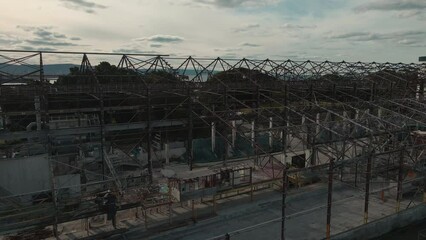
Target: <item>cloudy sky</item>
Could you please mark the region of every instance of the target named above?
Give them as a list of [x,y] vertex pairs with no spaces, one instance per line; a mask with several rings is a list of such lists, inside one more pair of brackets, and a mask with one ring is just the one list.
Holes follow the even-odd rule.
[[220,57],[235,58],[245,57],[261,59],[301,59],[342,61],[417,62],[419,55],[426,55],[426,0],[124,0],[19,0],[7,1],[3,0],[0,18],[0,48],[5,49],[122,52],[161,53],[176,56]]

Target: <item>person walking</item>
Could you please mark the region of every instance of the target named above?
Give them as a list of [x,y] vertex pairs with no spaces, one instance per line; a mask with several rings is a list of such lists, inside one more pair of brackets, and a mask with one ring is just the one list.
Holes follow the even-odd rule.
[[116,205],[117,199],[117,198],[109,189],[105,197],[106,199],[106,206],[107,216],[107,220],[112,220],[113,227],[116,229],[117,229],[116,222],[117,204]]

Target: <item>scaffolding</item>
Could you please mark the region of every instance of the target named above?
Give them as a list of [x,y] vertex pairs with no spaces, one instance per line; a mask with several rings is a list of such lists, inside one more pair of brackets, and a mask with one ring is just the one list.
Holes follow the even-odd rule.
[[[171,161],[186,163],[190,172],[207,164],[213,169],[238,168],[242,162],[265,174],[264,180],[275,180],[280,182],[283,194],[282,215],[282,229],[285,229],[285,205],[286,189],[292,185],[300,186],[312,180],[311,175],[322,174],[328,178],[327,237],[330,238],[333,181],[341,181],[360,188],[365,193],[364,222],[368,222],[369,197],[374,183],[396,183],[396,210],[401,211],[400,204],[404,191],[415,187],[414,198],[424,194],[424,176],[426,116],[426,102],[424,98],[424,84],[426,77],[426,64],[292,61],[237,59],[180,58],[161,55],[55,52],[36,52],[3,50],[0,55],[0,161],[12,171],[15,162],[21,161],[20,166],[32,159],[45,167],[39,178],[46,181],[34,187],[34,192],[26,192],[27,188],[11,189],[14,185],[0,182],[0,233],[5,234],[52,225],[55,233],[58,224],[97,215],[102,212],[92,199],[109,188],[126,198],[123,209],[138,206],[161,190],[152,188],[158,183],[154,172]],[[65,56],[82,57],[81,64],[65,76],[46,75],[44,58]],[[91,55],[109,60],[111,56],[121,57],[113,72],[102,71],[88,60]],[[179,145],[184,150],[175,159],[169,156],[169,144]],[[164,196],[159,204],[170,204],[171,199]]]

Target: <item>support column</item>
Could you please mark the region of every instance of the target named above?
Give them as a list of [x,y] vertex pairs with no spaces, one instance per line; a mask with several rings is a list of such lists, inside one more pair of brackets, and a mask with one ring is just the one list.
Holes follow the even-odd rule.
[[330,158],[329,167],[328,186],[328,195],[327,210],[327,214],[326,233],[326,239],[329,240],[331,236],[331,219],[332,201],[333,181],[334,160],[334,159],[335,158]]
[[269,137],[269,146],[272,150],[273,144],[273,138],[272,133],[273,123],[273,119],[271,116],[269,119],[269,129],[268,133]]
[[51,136],[48,136],[47,138],[48,144],[47,142],[48,152],[48,160],[49,170],[51,193],[52,200],[54,208],[54,215],[53,232],[54,236],[58,239],[58,236],[59,238],[57,226],[58,226],[58,212],[57,195],[55,179],[54,168],[52,162],[52,158],[53,158],[52,154],[51,143]]
[[419,100],[422,101],[424,100],[425,84],[424,85],[426,74],[426,69],[423,69],[423,71],[425,71],[421,77],[420,75],[419,92]]
[[164,144],[165,158],[166,163],[168,166],[170,162],[169,155],[169,144],[167,143]]
[[[284,161],[282,177],[282,206],[281,227],[281,240],[285,240],[285,228],[286,208],[286,202],[287,180],[287,175],[286,162]],[[287,126],[289,114],[288,113],[288,87],[289,86],[285,85],[284,92],[285,93],[284,98],[284,104],[285,108],[283,110],[283,119],[284,123],[282,126]],[[282,145],[282,153],[284,157],[284,160],[287,150],[287,139],[288,129],[285,127],[283,128]]]
[[255,121],[252,121],[251,124],[251,139],[252,147],[255,147]]
[[379,118],[381,118],[383,113],[383,108],[379,107],[378,110],[378,114],[377,114]]
[[251,186],[250,191],[250,200],[253,201],[253,169],[254,168],[250,167],[250,188]]
[[215,151],[216,141],[216,127],[215,122],[212,122],[211,125],[211,151],[213,152]]
[[147,135],[147,157],[149,176],[149,180],[151,184],[153,180],[152,177],[152,155],[151,136],[151,132],[152,134],[151,127],[151,102],[150,91],[148,87],[146,89],[147,102],[146,100],[147,118],[147,127],[146,131]]
[[282,185],[282,214],[281,219],[282,217],[281,226],[281,240],[285,240],[285,227],[286,209],[286,199],[287,181],[287,171],[285,165],[283,170]]
[[41,131],[41,109],[40,96],[35,96],[34,99],[34,103],[36,115],[36,121],[37,131]]
[[399,165],[398,174],[397,191],[397,201],[396,212],[399,212],[400,210],[400,205],[402,197],[402,191],[403,173],[403,167],[404,153],[404,149],[402,149],[400,150],[399,159]]
[[105,145],[105,136],[104,121],[105,117],[104,104],[104,100],[103,91],[101,87],[99,87],[99,91],[100,97],[99,96],[100,112],[100,139],[101,147],[100,152],[102,163],[102,177],[104,181],[105,179],[106,170],[105,161],[105,149],[104,151]]
[[192,91],[189,86],[188,89],[188,94],[187,92],[188,100],[188,132],[187,151],[187,161],[189,165],[190,171],[192,171],[193,167],[193,143],[192,145],[193,137],[193,120],[192,105],[193,103],[191,91]]
[[368,215],[369,199],[370,189],[371,173],[372,159],[373,155],[371,152],[368,156],[367,163],[366,179],[365,188],[365,195],[364,214],[364,222],[365,224],[368,223]]
[[236,122],[234,119],[232,122],[231,120],[232,130],[231,136],[232,138],[232,147],[235,147],[236,135],[237,134],[236,127]]

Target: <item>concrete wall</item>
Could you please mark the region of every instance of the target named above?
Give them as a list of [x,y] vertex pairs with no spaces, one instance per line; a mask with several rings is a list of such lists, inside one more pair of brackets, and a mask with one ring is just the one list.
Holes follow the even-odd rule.
[[369,223],[331,237],[331,239],[338,240],[350,239],[357,240],[362,240],[375,238],[387,233],[391,231],[396,229],[405,227],[411,224],[426,218],[426,204],[420,205],[401,212]]
[[4,159],[0,159],[0,186],[12,194],[15,195],[33,192],[50,189],[50,177],[48,161],[47,154],[34,156],[18,158]]

